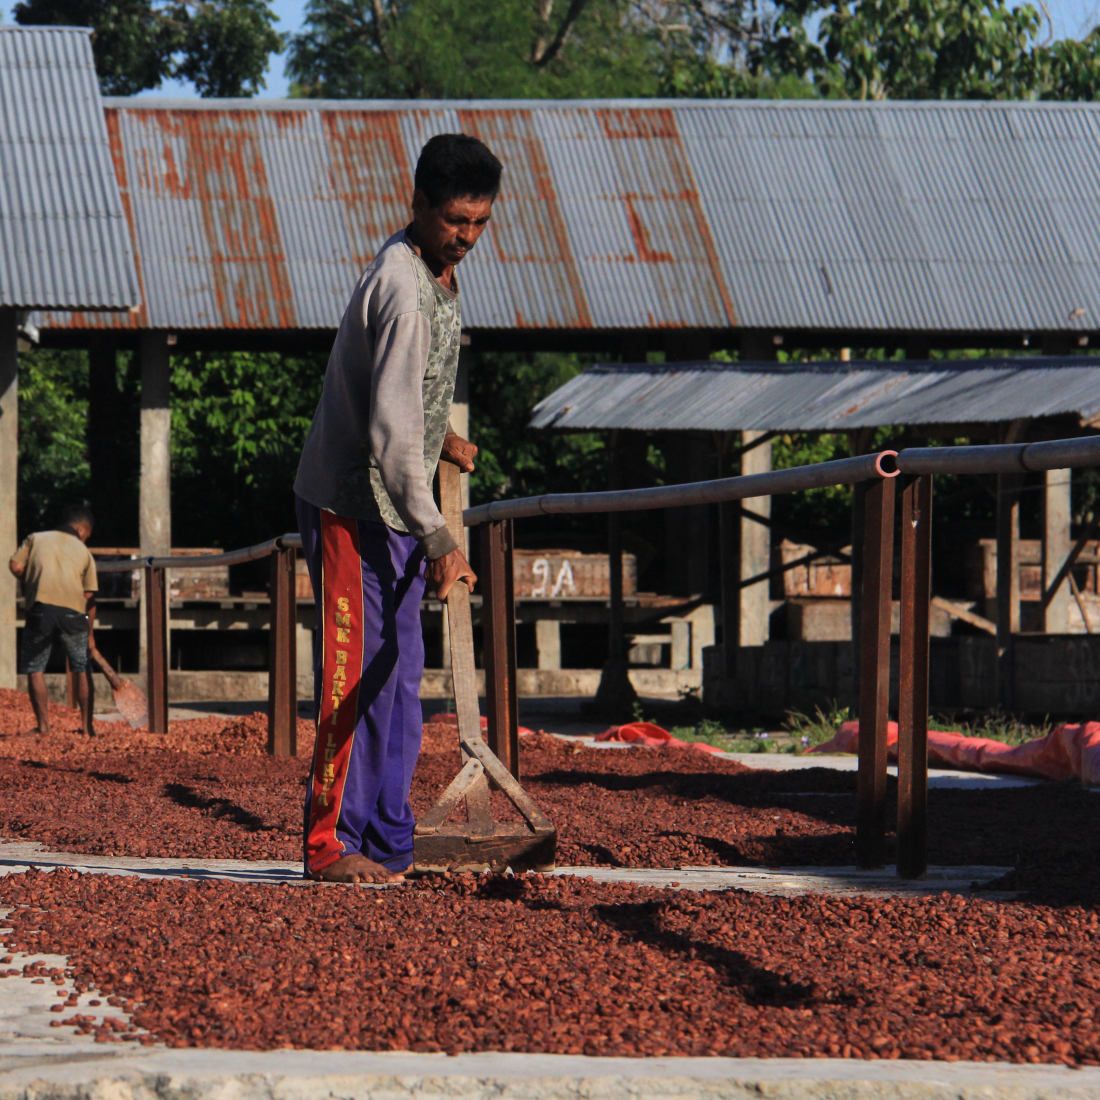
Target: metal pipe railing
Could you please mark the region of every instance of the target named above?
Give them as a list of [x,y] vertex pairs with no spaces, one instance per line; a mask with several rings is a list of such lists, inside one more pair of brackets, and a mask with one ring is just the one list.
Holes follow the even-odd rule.
[[236,565],[259,560],[281,549],[301,549],[302,543],[300,535],[296,533],[286,533],[252,546],[210,555],[176,556],[134,556],[125,560],[97,563],[97,572],[102,573],[122,573],[145,567],[166,569],[177,568],[201,568]]
[[777,495],[834,485],[849,484],[897,476],[896,451],[886,451],[804,466],[713,480],[648,488],[580,493],[545,494],[540,496],[493,502],[466,509],[463,514],[464,525],[475,526],[490,522],[559,514],[584,514],[639,511],[720,503],[757,497]]
[[1014,474],[1077,467],[1100,466],[1100,435],[1038,442],[988,445],[906,448],[897,453],[896,466],[901,473],[909,475],[944,474]]

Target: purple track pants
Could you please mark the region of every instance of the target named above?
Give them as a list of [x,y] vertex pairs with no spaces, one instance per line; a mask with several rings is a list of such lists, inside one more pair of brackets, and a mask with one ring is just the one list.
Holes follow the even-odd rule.
[[419,606],[425,589],[423,551],[416,539],[377,522],[359,521],[326,512],[296,497],[299,528],[315,598],[314,664],[317,737],[306,796],[304,852],[306,874],[318,872],[345,855],[360,853],[394,871],[406,869],[412,862],[414,820],[408,797],[421,742],[422,716],[419,691],[425,658]]

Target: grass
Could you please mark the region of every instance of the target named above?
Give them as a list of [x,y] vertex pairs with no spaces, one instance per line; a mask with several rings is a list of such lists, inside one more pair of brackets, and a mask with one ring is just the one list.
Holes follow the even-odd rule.
[[[779,731],[770,732],[762,727],[730,728],[726,723],[710,718],[703,718],[693,723],[669,725],[669,732],[681,741],[706,743],[728,753],[805,752],[832,739],[843,723],[856,717],[851,708],[834,702],[815,707],[811,713],[798,710],[790,710],[784,718]],[[967,736],[992,739],[1012,746],[1046,736],[1054,726],[1048,716],[1034,723],[998,709],[968,718],[953,716],[934,716],[930,718],[930,729],[961,733]],[[640,704],[635,703],[633,721],[654,721],[645,715]]]
[[960,733],[971,737],[986,738],[1012,745],[1017,745],[1044,737],[1050,733],[1055,725],[1048,716],[1037,722],[1030,722],[999,709],[995,709],[962,721],[948,717],[935,716],[930,719],[929,725],[931,729]]

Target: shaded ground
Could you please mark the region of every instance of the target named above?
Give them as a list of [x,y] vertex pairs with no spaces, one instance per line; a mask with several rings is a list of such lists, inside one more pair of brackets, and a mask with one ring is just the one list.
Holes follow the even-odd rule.
[[[97,989],[134,1018],[97,1029],[103,1040],[160,1040],[174,1046],[275,1047],[464,1051],[499,1050],[622,1055],[826,1056],[1100,1063],[1100,941],[1097,912],[945,896],[922,899],[779,898],[735,892],[704,895],[559,879],[438,879],[386,890],[157,881],[34,871],[0,879],[0,906],[13,906],[7,943],[17,949],[68,955],[78,990]],[[59,999],[57,1025],[94,1030]]]

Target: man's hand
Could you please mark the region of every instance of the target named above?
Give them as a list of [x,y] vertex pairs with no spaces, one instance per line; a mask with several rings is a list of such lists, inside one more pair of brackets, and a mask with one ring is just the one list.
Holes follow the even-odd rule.
[[17,578],[22,577],[25,572],[25,563],[14,558],[9,560],[9,571]]
[[461,550],[456,549],[438,558],[427,561],[426,574],[427,581],[440,600],[445,600],[455,583],[460,580],[464,581],[471,592],[478,580]]
[[453,433],[448,433],[444,439],[440,458],[458,467],[462,472],[470,473],[475,469],[473,460],[477,455],[479,448],[474,444]]

